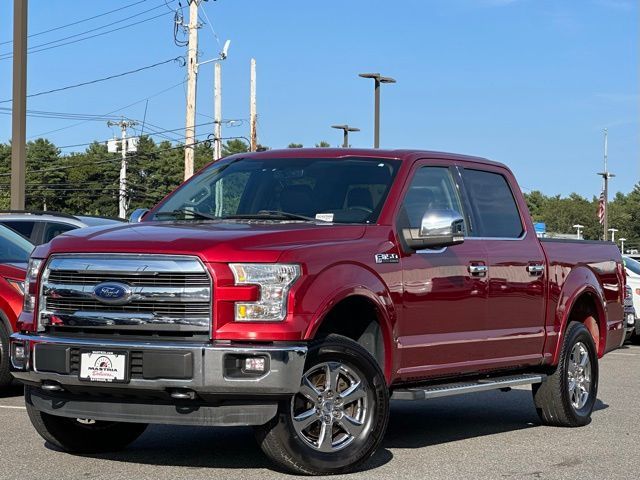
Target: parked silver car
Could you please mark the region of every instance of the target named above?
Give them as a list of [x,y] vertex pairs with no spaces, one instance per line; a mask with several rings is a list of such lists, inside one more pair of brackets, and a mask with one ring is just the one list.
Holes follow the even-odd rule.
[[46,243],[58,235],[70,230],[92,226],[119,224],[122,220],[113,218],[79,215],[75,216],[58,212],[44,211],[0,211],[0,224],[4,225],[19,233],[36,245]]

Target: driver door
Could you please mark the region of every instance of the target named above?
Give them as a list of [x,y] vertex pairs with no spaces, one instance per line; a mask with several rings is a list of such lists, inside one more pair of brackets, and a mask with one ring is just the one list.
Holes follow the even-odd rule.
[[[461,244],[437,249],[429,249],[413,252],[405,248],[401,249],[401,262],[403,279],[402,314],[397,329],[397,339],[400,356],[400,376],[405,380],[418,380],[422,378],[474,371],[493,356],[482,340],[482,332],[487,318],[488,286],[486,274],[476,272],[486,266],[487,256],[483,242],[465,242]],[[402,232],[402,228],[418,228],[425,213],[432,209],[450,209],[458,212],[466,219],[458,181],[458,172],[448,164],[431,161],[417,163],[404,193],[402,204],[398,213],[398,232]],[[465,230],[469,232],[469,220]]]

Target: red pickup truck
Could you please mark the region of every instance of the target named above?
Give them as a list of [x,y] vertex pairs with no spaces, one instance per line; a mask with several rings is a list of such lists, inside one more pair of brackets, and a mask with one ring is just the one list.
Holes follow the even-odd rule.
[[135,223],[123,226],[90,228],[66,233],[33,251],[28,270],[24,310],[10,344],[13,373],[25,386],[26,406],[33,425],[45,440],[69,452],[97,452],[126,447],[152,423],[195,425],[252,425],[263,451],[274,461],[293,472],[312,474],[342,473],[355,469],[375,451],[386,432],[390,399],[413,400],[531,384],[535,404],[543,424],[574,427],[588,424],[596,400],[599,357],[623,343],[625,275],[619,251],[613,243],[537,239],[522,195],[510,170],[503,165],[475,157],[415,150],[294,149],[235,155],[208,165]]

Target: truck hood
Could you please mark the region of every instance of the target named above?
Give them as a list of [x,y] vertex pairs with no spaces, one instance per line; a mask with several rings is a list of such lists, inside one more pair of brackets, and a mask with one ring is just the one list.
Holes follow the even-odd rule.
[[248,221],[187,221],[181,222],[154,222],[85,228],[71,231],[57,237],[47,244],[37,247],[32,256],[38,258],[44,258],[51,254],[66,253],[132,253],[183,254],[196,255],[206,262],[274,262],[288,249],[316,244],[327,244],[358,239],[365,233],[365,226],[303,223],[298,222]]

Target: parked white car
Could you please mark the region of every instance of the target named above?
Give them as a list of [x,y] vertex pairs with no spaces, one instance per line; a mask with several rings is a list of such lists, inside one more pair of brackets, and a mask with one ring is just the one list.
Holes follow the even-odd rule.
[[[623,256],[623,260],[627,276],[627,285],[631,287],[632,291],[633,305],[636,311],[636,315],[640,315],[640,262],[628,256]],[[640,321],[636,318],[634,334],[632,338],[636,343],[640,340]]]

